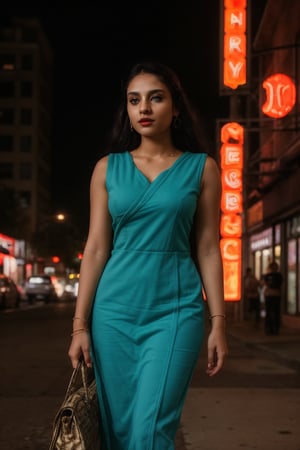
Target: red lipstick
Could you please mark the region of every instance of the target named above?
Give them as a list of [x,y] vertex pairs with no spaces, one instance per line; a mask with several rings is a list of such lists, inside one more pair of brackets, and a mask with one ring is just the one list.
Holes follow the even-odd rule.
[[149,118],[143,118],[139,120],[139,123],[143,126],[150,126],[153,122],[153,120]]

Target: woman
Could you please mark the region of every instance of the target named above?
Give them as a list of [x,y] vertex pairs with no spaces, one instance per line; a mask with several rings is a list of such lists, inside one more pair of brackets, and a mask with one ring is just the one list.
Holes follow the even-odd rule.
[[[221,259],[219,244],[219,209],[221,189],[219,171],[213,159],[200,151],[197,128],[184,93],[176,76],[168,67],[158,63],[147,62],[136,65],[130,73],[113,135],[110,153],[99,160],[92,175],[90,189],[90,226],[81,266],[79,290],[73,322],[73,337],[69,352],[73,367],[77,365],[79,357],[83,354],[86,364],[94,366],[99,394],[105,440],[107,450],[174,450],[174,441],[185,397],[199,354],[204,336],[205,308],[202,293],[204,287],[211,318],[211,328],[208,339],[208,358],[207,373],[211,377],[220,371],[227,353]],[[195,245],[196,264],[191,255],[190,241]]]

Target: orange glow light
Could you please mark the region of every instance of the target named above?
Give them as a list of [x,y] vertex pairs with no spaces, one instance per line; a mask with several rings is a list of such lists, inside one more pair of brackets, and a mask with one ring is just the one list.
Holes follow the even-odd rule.
[[222,186],[221,209],[220,234],[221,234],[220,247],[223,261],[224,275],[224,296],[226,301],[239,301],[241,298],[241,271],[242,249],[241,243],[242,231],[242,225],[243,199],[242,195],[243,181],[242,171],[243,165],[243,154],[244,130],[242,126],[235,122],[231,122],[224,125],[221,130],[221,141],[222,143],[220,151],[221,161],[221,176]]
[[262,107],[263,113],[270,117],[275,118],[280,118],[285,116],[291,111],[295,104],[296,100],[296,89],[295,84],[291,78],[286,75],[281,73],[277,73],[269,77],[264,81],[262,85],[265,90],[266,96],[266,100]]
[[245,57],[246,55],[246,41],[243,35],[240,35],[234,34],[232,35],[225,35],[224,40],[225,45],[224,46],[224,55],[225,59],[233,58],[237,59],[241,56]]
[[234,168],[241,169],[243,166],[243,149],[241,145],[231,144],[223,144],[221,148],[221,165],[222,169],[225,169],[229,167]]
[[247,47],[246,43],[247,39],[246,35],[247,27],[247,14],[246,10],[247,4],[246,0],[240,1],[225,1],[224,2],[224,56],[223,79],[224,85],[230,87],[231,89],[235,89],[239,86],[246,84],[247,66],[246,53]]
[[225,239],[221,239],[220,244],[221,249],[224,256],[224,259],[228,261],[238,261],[240,258],[241,245],[241,241],[240,239],[230,238],[223,238]]
[[240,85],[246,84],[246,63],[244,58],[238,60],[228,59],[224,61],[224,84],[232,89],[236,89]]
[[241,279],[240,275],[241,271],[241,260],[231,261],[226,261],[226,259],[223,263],[224,277],[224,284],[226,299],[228,301],[239,301],[241,293]]
[[224,125],[221,130],[221,142],[224,143],[228,143],[243,144],[244,142],[244,130],[242,126],[235,122],[231,122]]
[[247,5],[247,4],[246,0],[225,0],[224,2],[224,6],[227,8],[236,8],[245,9]]
[[243,209],[242,208],[242,197],[240,193],[231,191],[223,190],[221,202],[221,209],[223,213],[241,213]]
[[222,175],[221,177],[222,181],[223,189],[236,190],[242,190],[242,171],[238,169],[233,168],[231,169],[227,169],[222,171]]
[[242,218],[240,215],[236,214],[222,214],[221,219],[220,227],[221,233],[223,237],[234,237],[238,238],[241,237],[242,233]]
[[246,29],[246,10],[242,8],[226,8],[225,11],[224,22],[226,33],[245,33]]

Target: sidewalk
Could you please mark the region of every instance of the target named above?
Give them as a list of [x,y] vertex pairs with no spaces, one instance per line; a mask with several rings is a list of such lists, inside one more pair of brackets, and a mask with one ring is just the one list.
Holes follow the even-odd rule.
[[[299,390],[291,388],[283,381],[282,387],[275,389],[271,387],[259,386],[235,387],[217,386],[208,388],[204,386],[198,387],[190,386],[182,416],[181,427],[177,435],[176,450],[221,450],[225,449],[238,450],[242,447],[251,448],[258,450],[281,450],[285,448],[292,450],[300,450],[300,430],[297,424],[300,413]],[[266,365],[266,372],[260,376],[268,377],[268,370],[283,370],[287,373],[298,373],[300,369],[300,330],[282,327],[279,335],[273,336],[264,335],[263,324],[256,330],[250,321],[229,321],[227,328],[228,338],[234,338],[250,349],[258,349],[274,357],[273,363],[260,364],[263,371]],[[249,378],[254,374],[250,367],[243,366],[244,373],[248,373]],[[246,364],[239,361],[239,365]]]
[[264,350],[294,364],[300,364],[300,329],[295,329],[284,327],[281,328],[279,335],[267,335],[264,333],[263,324],[261,324],[259,329],[255,329],[253,325],[250,321],[239,321],[235,322],[232,322],[227,325],[227,333],[237,339],[244,341],[244,343],[252,345]]

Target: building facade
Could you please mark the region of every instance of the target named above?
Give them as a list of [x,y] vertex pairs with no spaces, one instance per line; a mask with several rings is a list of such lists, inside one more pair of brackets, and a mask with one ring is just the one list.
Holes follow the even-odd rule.
[[51,160],[52,108],[52,82],[53,58],[52,51],[45,34],[38,20],[32,19],[22,19],[14,18],[7,26],[0,28],[0,189],[3,195],[11,193],[17,210],[16,219],[19,223],[18,231],[19,237],[28,239],[35,230],[41,216],[49,213],[51,206],[50,190]]
[[[12,249],[10,255],[0,254],[0,271],[12,276],[16,282],[22,282],[28,274],[27,266],[31,269],[34,258],[29,243],[32,236],[45,216],[49,216],[51,209],[51,164],[52,106],[53,54],[45,34],[38,20],[14,18],[0,29],[0,191],[1,207],[0,232],[10,236],[15,242],[22,242],[22,255]],[[12,265],[10,261],[14,261],[16,268]]]
[[300,4],[299,0],[277,1],[268,0],[252,47],[252,99],[248,101],[248,110],[252,119],[248,120],[248,145],[245,169],[245,202],[246,206],[245,222],[246,264],[251,266],[259,279],[268,269],[269,263],[274,260],[278,263],[284,278],[282,305],[282,320],[285,325],[300,327],[300,20]]

